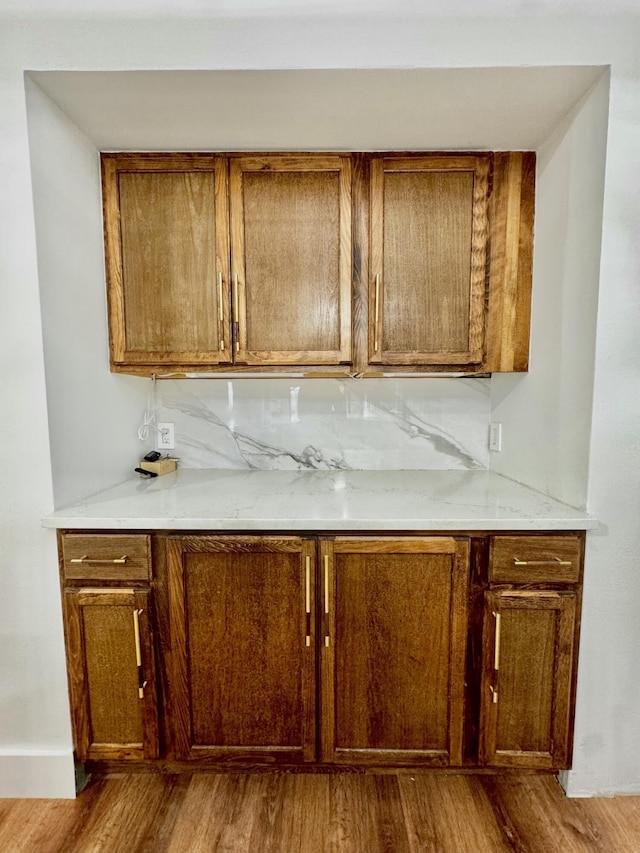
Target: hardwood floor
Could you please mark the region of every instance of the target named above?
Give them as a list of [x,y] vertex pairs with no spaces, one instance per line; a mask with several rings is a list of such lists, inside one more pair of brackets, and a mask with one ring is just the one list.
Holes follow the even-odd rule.
[[576,851],[637,852],[640,848],[640,797],[567,800],[553,776],[478,776],[437,773],[299,774],[268,771],[259,773],[112,774],[93,779],[77,800],[0,800],[0,852],[11,853],[196,853],[213,851],[266,853],[488,853],[511,850],[520,853],[572,853]]

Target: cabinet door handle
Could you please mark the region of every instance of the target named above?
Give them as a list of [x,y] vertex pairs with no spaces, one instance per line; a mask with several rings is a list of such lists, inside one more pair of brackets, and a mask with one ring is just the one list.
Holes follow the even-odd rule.
[[310,566],[311,558],[307,555],[305,559],[305,604],[306,626],[306,631],[305,644],[308,648],[311,644],[311,568]]
[[375,290],[374,313],[374,352],[378,352],[378,337],[379,315],[379,274],[376,274],[375,279]]
[[89,558],[87,554],[79,558],[73,558],[68,561],[72,564],[99,565],[122,565],[127,563],[128,559],[128,555],[123,555],[122,557],[113,559],[99,559]]
[[495,621],[494,661],[493,685],[489,685],[489,689],[492,697],[492,703],[495,704],[498,702],[498,688],[497,684],[500,659],[501,624],[501,614],[496,611],[492,611]]
[[324,610],[325,614],[329,614],[329,556],[325,554],[324,559]]
[[233,288],[234,310],[235,347],[236,352],[239,352],[240,348],[240,339],[239,304],[239,290],[238,275],[236,272],[233,277]]
[[222,352],[225,348],[224,343],[224,321],[223,316],[224,312],[223,293],[223,277],[222,272],[218,272],[218,287],[219,309],[219,329],[220,339],[219,348]]
[[499,612],[493,611],[493,615],[495,618],[495,634],[494,657],[494,670],[499,672],[500,656],[501,630],[501,615]]
[[325,647],[329,647],[329,632],[328,625],[329,603],[329,556],[324,554],[324,611],[327,623],[324,641]]
[[517,557],[514,557],[514,565],[519,567],[528,566],[566,566],[568,567],[572,566],[572,561],[567,561],[557,557],[550,560],[531,561],[521,560]]
[[134,609],[133,614],[134,632],[135,646],[136,662],[138,677],[138,695],[140,699],[144,699],[144,689],[147,683],[144,679],[142,668],[141,648],[140,637],[139,616],[144,612],[140,609]]

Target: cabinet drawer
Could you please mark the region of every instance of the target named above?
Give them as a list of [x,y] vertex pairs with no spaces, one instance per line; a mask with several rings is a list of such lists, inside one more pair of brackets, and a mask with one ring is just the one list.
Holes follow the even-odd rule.
[[546,536],[495,536],[491,538],[489,573],[490,582],[536,583],[541,582],[574,583],[579,581],[582,549],[582,541],[580,537],[573,535]]
[[147,580],[151,577],[150,566],[150,537],[146,535],[133,535],[65,534],[62,540],[62,549],[64,580],[78,579],[83,580]]

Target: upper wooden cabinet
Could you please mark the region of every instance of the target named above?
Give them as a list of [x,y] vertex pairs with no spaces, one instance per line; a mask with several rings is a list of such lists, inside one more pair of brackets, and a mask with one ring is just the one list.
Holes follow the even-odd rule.
[[399,365],[480,364],[483,360],[485,323],[484,313],[488,219],[490,156],[445,157],[374,157],[371,163],[370,277],[369,348],[369,362]]
[[470,154],[104,154],[102,160],[112,370],[145,374],[201,371],[280,372],[303,367],[307,373],[373,375],[402,372],[461,371],[469,374],[528,369],[535,154],[482,152]]
[[114,369],[143,366],[159,369],[240,365],[332,365],[351,361],[351,168],[349,155],[271,155],[230,158],[220,156],[180,155],[103,155],[103,187],[110,324],[111,361]]
[[230,159],[231,253],[236,328],[235,343],[235,361],[246,364],[335,364],[351,361],[351,169],[349,156],[253,156]]
[[173,155],[103,155],[103,195],[112,365],[204,365],[231,362],[229,299],[229,245],[227,167],[225,159],[213,156]]
[[404,370],[446,369],[472,372],[523,371],[528,367],[532,255],[535,154],[511,152],[461,155],[448,154],[372,156],[370,167],[370,226],[368,298],[368,364]]

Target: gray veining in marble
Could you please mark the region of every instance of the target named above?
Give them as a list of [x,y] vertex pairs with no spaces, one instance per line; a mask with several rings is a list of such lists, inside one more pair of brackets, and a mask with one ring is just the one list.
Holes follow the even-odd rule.
[[159,383],[156,392],[157,420],[175,423],[177,455],[183,468],[200,468],[266,470],[374,470],[483,469],[488,467],[489,379],[391,379],[378,380],[311,379],[167,380]]

